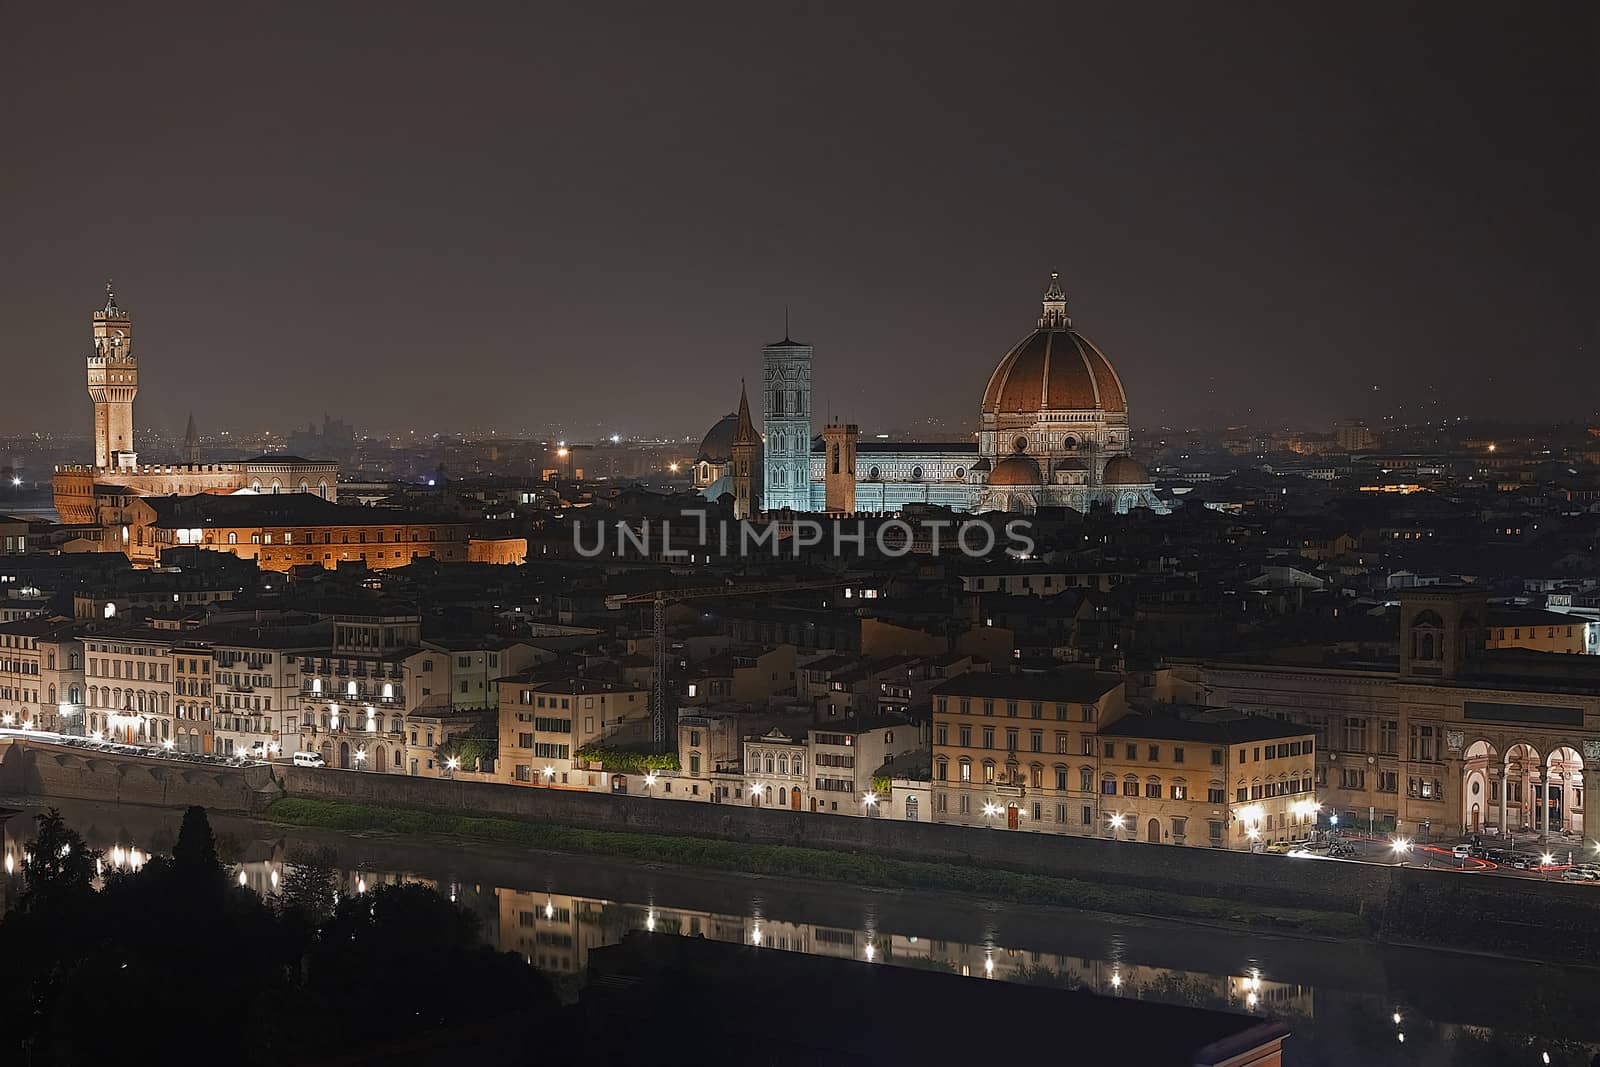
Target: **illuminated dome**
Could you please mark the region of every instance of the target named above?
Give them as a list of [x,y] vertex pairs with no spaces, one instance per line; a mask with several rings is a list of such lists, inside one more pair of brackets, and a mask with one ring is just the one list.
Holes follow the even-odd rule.
[[1085,337],[1073,330],[1065,310],[1066,298],[1054,276],[1043,301],[1044,309],[1037,329],[1008,352],[991,375],[983,400],[982,413],[990,415],[1029,415],[1043,411],[1101,411],[1111,413],[1127,413],[1127,403],[1120,380],[1108,359]]
[[1102,474],[1102,483],[1109,486],[1139,486],[1151,484],[1151,478],[1147,469],[1138,461],[1127,455],[1118,455],[1111,458],[1106,464]]
[[1026,455],[1018,453],[1002,460],[995,465],[988,478],[988,484],[992,486],[1040,486],[1043,480],[1040,467],[1034,460]]
[[730,413],[719,420],[706,434],[701,443],[695,462],[727,463],[731,458],[731,450],[739,422],[738,413]]

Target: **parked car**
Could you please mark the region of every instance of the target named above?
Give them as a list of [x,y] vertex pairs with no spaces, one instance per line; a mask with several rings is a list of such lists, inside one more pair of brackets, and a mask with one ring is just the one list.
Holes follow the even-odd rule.
[[1524,853],[1512,853],[1507,857],[1505,864],[1517,870],[1529,869],[1535,866],[1534,858]]
[[1453,857],[1459,860],[1471,858],[1472,850],[1472,845],[1463,843],[1455,845],[1452,851]]
[[1285,854],[1295,850],[1299,847],[1298,843],[1290,841],[1276,841],[1266,844],[1265,851],[1270,854]]
[[310,751],[298,751],[294,754],[292,763],[296,766],[313,767],[322,767],[326,765],[322,756],[318,753]]
[[1600,874],[1574,867],[1563,872],[1562,879],[1568,881],[1600,881]]

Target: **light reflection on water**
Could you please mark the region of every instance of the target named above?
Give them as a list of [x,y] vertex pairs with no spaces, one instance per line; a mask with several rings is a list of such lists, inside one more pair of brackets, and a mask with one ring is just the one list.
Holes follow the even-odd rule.
[[[784,892],[764,893],[760,882],[732,877],[718,880],[717,907],[705,907],[668,872],[645,875],[617,860],[630,899],[561,891],[578,859],[535,855],[516,865],[514,876],[475,880],[471,852],[424,850],[431,874],[407,866],[371,863],[341,871],[339,895],[358,894],[407,880],[431,886],[480,917],[486,940],[551,974],[566,997],[575,996],[590,952],[638,929],[898,966],[944,971],[981,980],[1022,982],[1252,1014],[1285,1021],[1294,1032],[1285,1063],[1300,1065],[1367,1063],[1445,1064],[1455,1062],[1451,1041],[1492,1031],[1425,1019],[1420,1011],[1386,999],[1382,971],[1356,974],[1337,986],[1316,985],[1274,968],[1260,940],[1215,932],[1205,938],[1194,967],[1174,966],[1174,953],[1146,928],[1066,911],[1043,913],[1048,923],[1073,927],[1072,951],[1061,951],[1032,927],[1017,935],[1012,908],[957,902],[963,923],[945,920],[949,902],[891,894],[828,893],[833,910],[820,922]],[[252,841],[230,875],[266,898],[281,893],[292,845],[280,837]],[[108,833],[96,825],[72,822],[112,862],[124,865],[170,847],[170,840],[132,840],[125,825]],[[1304,979],[1306,942],[1268,939],[1301,968]],[[13,856],[31,824],[14,820],[6,826],[5,850]],[[362,842],[367,852],[386,855],[382,847]],[[1418,1040],[1425,1024],[1430,1045]]]

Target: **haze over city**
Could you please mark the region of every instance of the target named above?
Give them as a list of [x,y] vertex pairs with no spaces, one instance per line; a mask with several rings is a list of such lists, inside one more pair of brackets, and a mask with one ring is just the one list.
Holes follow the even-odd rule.
[[1595,410],[1595,220],[1587,133],[1596,121],[1593,15],[1562,4],[1517,11],[1364,5],[1323,16],[1272,7],[1108,12],[1051,4],[1004,5],[978,19],[969,7],[678,7],[625,3],[592,10],[477,9],[464,19],[403,6],[307,23],[286,14],[140,15],[100,4],[12,12],[1,80],[10,164],[0,176],[7,256],[0,257],[0,371],[33,386],[30,403],[9,412],[12,431],[52,432],[81,421],[82,322],[110,276],[140,324],[143,423],[177,433],[192,408],[207,432],[302,426],[325,411],[354,413],[366,433],[593,424],[628,434],[692,435],[727,410],[790,314],[793,335],[816,346],[816,403],[872,429],[939,417],[965,425],[999,353],[1029,330],[1050,271],[1060,271],[1077,327],[1108,352],[1134,397],[1135,426],[1473,416],[1583,418]]

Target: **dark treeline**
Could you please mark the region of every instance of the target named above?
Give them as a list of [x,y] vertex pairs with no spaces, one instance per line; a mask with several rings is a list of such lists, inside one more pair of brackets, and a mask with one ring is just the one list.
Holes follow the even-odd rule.
[[499,1052],[524,1063],[546,1060],[567,1028],[550,982],[516,954],[497,952],[482,942],[477,918],[424,885],[403,883],[340,899],[331,851],[294,856],[281,892],[270,902],[233,882],[218,855],[204,808],[188,808],[171,856],[154,856],[135,872],[104,865],[104,878],[96,877],[99,857],[54,809],[40,816],[20,868],[21,892],[0,927],[0,1051],[0,1062],[29,1066],[127,1062],[267,1064],[409,1062],[420,1053]]

